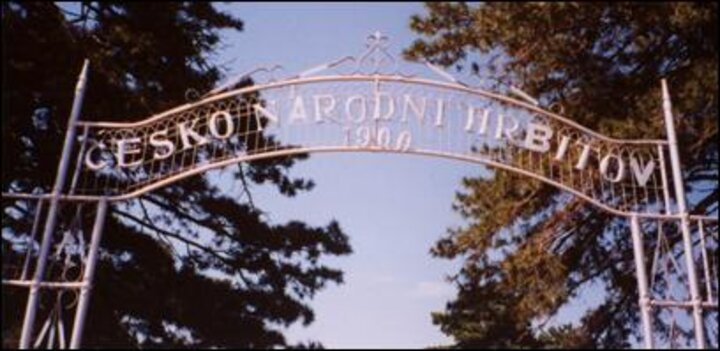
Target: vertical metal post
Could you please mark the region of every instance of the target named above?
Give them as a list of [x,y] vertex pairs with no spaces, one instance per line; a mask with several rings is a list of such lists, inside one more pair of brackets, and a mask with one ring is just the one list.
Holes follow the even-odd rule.
[[83,129],[82,140],[78,153],[78,157],[77,157],[75,170],[72,177],[68,194],[74,194],[78,181],[81,168],[80,165],[82,165],[82,161],[86,148],[89,130],[89,128],[86,124]]
[[[665,214],[670,215],[672,214],[670,199],[669,188],[667,176],[666,171],[666,166],[663,148],[661,145],[658,145],[658,152],[660,165],[662,186],[663,188],[663,195]],[[662,226],[659,227],[662,228]]]
[[648,288],[648,282],[646,273],[644,260],[645,256],[643,244],[643,240],[637,215],[633,214],[631,217],[631,230],[637,281],[639,293],[639,301],[645,349],[653,349],[654,345],[650,299]]
[[671,165],[678,212],[681,217],[681,227],[684,246],[686,266],[688,273],[689,289],[692,302],[694,328],[697,348],[704,349],[705,345],[704,328],[701,303],[694,259],[693,260],[692,242],[689,224],[689,216],[686,203],[686,198],[681,170],[681,166],[671,104],[666,80],[663,78],[661,82],[662,88],[663,110],[670,154]]
[[87,58],[84,62],[75,90],[75,94],[70,116],[68,122],[64,143],[55,181],[51,195],[49,208],[43,232],[42,240],[33,279],[30,287],[21,335],[19,348],[27,350],[30,346],[34,322],[37,310],[39,295],[40,283],[43,278],[48,255],[52,239],[52,233],[54,229],[60,197],[65,181],[70,161],[70,156],[75,138],[76,128],[76,122],[80,113],[82,103],[87,79],[87,73],[89,65]]
[[99,201],[91,238],[91,242],[87,258],[85,264],[86,265],[83,278],[80,296],[78,302],[70,345],[70,349],[78,349],[80,345],[92,287],[92,282],[98,258],[99,245],[102,237],[102,233],[107,207],[107,199],[104,198]]
[[701,242],[701,252],[703,261],[703,265],[704,275],[706,286],[706,302],[712,302],[712,280],[710,276],[710,266],[708,260],[707,248],[706,244],[704,227],[703,220],[699,218],[698,222],[698,228],[700,236]]
[[41,219],[41,215],[44,202],[42,198],[38,200],[35,211],[36,211],[33,223],[31,230],[31,234],[25,257],[21,274],[20,280],[27,280],[27,274],[29,269],[30,259],[32,255],[32,250],[34,246],[35,237],[36,237],[39,225]]

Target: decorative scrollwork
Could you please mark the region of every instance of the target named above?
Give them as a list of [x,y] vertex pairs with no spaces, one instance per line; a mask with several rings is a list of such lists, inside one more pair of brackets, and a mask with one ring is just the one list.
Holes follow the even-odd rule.
[[[374,74],[396,72],[397,70],[397,60],[387,51],[389,46],[389,38],[378,31],[377,31],[366,38],[366,50],[358,59],[355,73],[359,73]],[[385,71],[386,67],[391,67],[390,72]]]

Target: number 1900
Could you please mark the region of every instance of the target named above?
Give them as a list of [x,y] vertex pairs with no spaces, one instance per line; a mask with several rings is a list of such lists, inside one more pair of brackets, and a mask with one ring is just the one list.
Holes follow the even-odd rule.
[[412,137],[409,131],[401,131],[394,139],[390,129],[386,127],[374,128],[364,126],[355,128],[345,128],[345,146],[355,146],[372,148],[372,147],[397,151],[406,151],[410,148]]

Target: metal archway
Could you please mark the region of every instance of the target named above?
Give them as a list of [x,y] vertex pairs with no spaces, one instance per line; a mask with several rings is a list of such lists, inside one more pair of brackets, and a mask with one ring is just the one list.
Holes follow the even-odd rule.
[[[399,71],[397,60],[387,52],[387,38],[377,33],[368,38],[366,51],[357,57],[348,56],[279,81],[274,75],[279,66],[254,70],[251,74],[269,73],[268,82],[233,89],[233,84],[251,76],[246,74],[211,92],[202,99],[139,121],[126,123],[79,121],[79,117],[88,68],[86,61],[79,79],[55,185],[51,194],[3,193],[3,199],[32,200],[37,214],[30,238],[33,243],[46,201],[48,209],[33,278],[28,280],[28,263],[33,253],[29,249],[20,276],[3,280],[3,284],[30,288],[20,345],[21,349],[36,345],[54,333],[50,317],[32,343],[40,289],[80,290],[70,348],[79,347],[108,202],[128,200],[178,180],[234,163],[320,152],[381,152],[425,155],[473,162],[531,177],[570,193],[614,215],[630,219],[645,347],[654,347],[653,309],[682,308],[691,310],[697,347],[705,348],[704,310],[717,310],[717,280],[708,261],[707,247],[717,247],[717,236],[708,235],[707,229],[717,228],[717,217],[688,215],[669,96],[664,80],[662,86],[667,140],[617,140],[592,131],[563,116],[540,107],[541,103],[516,87],[507,87],[514,97],[468,86],[431,64],[425,64],[426,72],[442,77],[441,81]],[[52,241],[59,202],[98,203],[90,247],[82,245],[83,277],[75,281],[49,282],[43,279]],[[684,263],[674,262],[676,272],[686,272],[686,297],[653,295],[653,290],[660,247],[655,249],[649,283],[640,221],[658,221],[658,243],[663,239],[663,222],[678,221],[682,230]],[[669,156],[675,199],[671,195],[665,157]],[[705,289],[701,293],[696,266],[701,259]],[[64,191],[67,175],[74,158],[74,170],[68,191]],[[699,237],[701,248],[693,251],[693,237]],[[329,70],[336,71],[328,75],[317,74]]]

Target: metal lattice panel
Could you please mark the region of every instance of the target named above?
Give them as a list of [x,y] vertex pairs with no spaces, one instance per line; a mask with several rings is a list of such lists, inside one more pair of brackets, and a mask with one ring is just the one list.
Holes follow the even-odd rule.
[[[461,159],[522,172],[577,194],[603,207],[623,212],[655,212],[664,206],[663,156],[661,151],[666,145],[661,141],[621,141],[601,136],[557,115],[517,100],[452,84],[396,76],[355,75],[351,76],[327,76],[293,80],[246,88],[218,96],[132,124],[84,123],[87,133],[86,144],[78,149],[87,150],[75,194],[129,198],[183,177],[230,163],[311,152],[351,151],[414,153]],[[530,127],[534,133],[552,131],[546,145],[528,145]],[[102,166],[100,170],[88,168],[87,162]],[[547,151],[536,150],[547,145]]]

